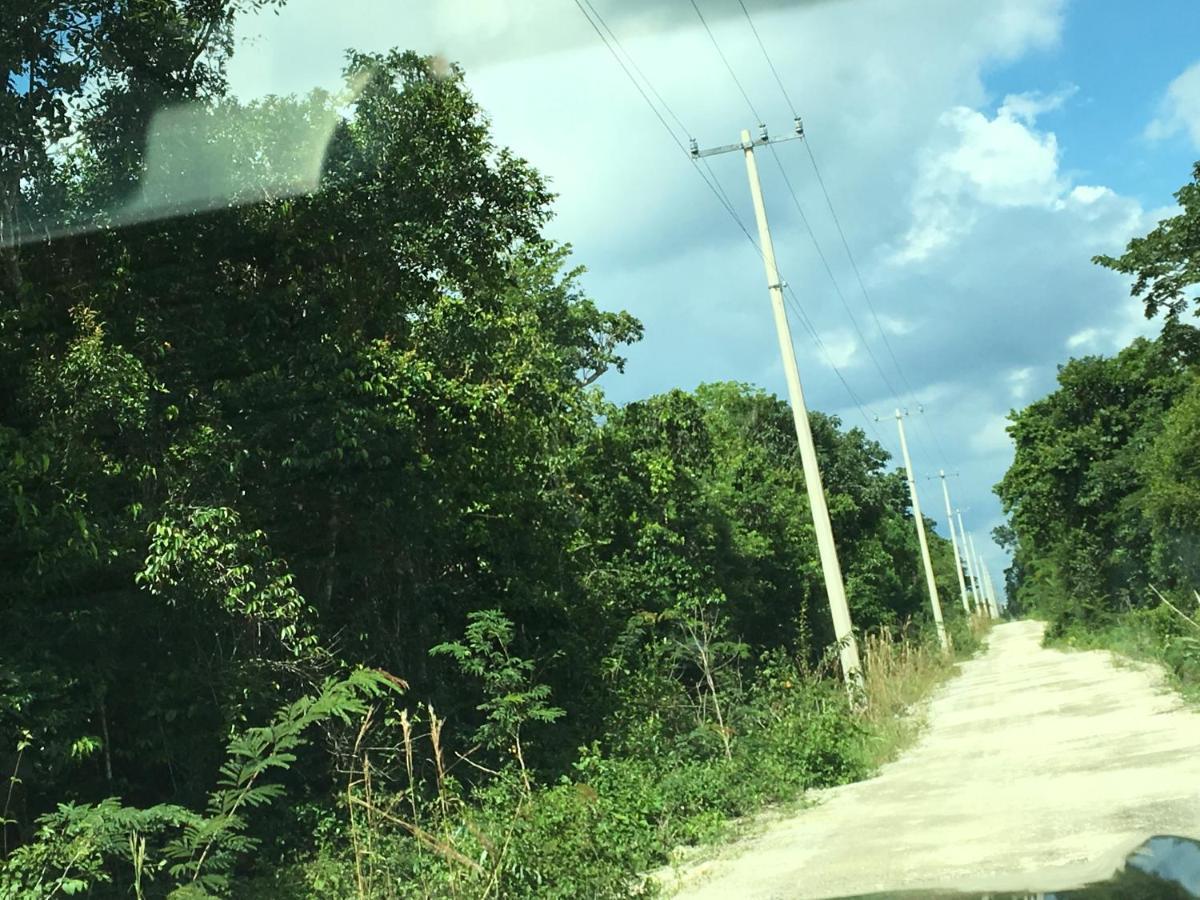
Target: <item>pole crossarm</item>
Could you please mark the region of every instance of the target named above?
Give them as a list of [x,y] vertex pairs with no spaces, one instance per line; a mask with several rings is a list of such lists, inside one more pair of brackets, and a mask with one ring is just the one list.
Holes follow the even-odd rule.
[[703,158],[735,151],[744,151],[754,147],[804,139],[803,121],[797,116],[794,126],[794,132],[788,136],[773,137],[769,136],[766,125],[760,125],[758,137],[747,138],[740,142],[703,149],[699,148],[695,139],[690,139],[690,156],[695,159]]

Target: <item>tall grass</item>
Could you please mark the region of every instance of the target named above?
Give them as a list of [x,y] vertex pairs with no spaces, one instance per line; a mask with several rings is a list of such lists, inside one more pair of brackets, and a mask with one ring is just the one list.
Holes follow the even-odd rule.
[[797,800],[806,790],[858,780],[910,743],[919,728],[911,713],[921,699],[954,671],[955,661],[979,646],[985,623],[953,622],[955,655],[943,655],[930,634],[879,632],[863,639],[864,708],[856,711],[838,682],[779,653],[760,661],[753,684],[733,690],[723,711],[728,743],[701,728],[656,754],[605,751],[598,743],[582,749],[571,771],[553,779],[525,778],[513,759],[492,770],[454,749],[454,735],[430,707],[394,714],[390,723],[365,721],[354,744],[341,812],[326,820],[313,855],[273,871],[255,883],[253,896],[278,900],[334,896],[365,900],[414,898],[627,897],[632,888],[648,895],[671,883],[672,862],[693,858],[694,848],[725,838],[765,807]]
[[914,635],[907,626],[897,636],[886,629],[868,633],[862,643],[864,678],[866,735],[864,753],[867,764],[874,767],[893,759],[913,742],[925,723],[916,706],[956,671],[958,661],[972,655],[982,646],[983,640],[992,623],[989,619],[973,616],[952,620],[950,653],[944,653],[928,634]]
[[1047,645],[1080,649],[1103,649],[1131,659],[1164,665],[1173,684],[1187,700],[1200,705],[1200,621],[1200,592],[1192,591],[1190,597],[1181,592],[1172,600],[1152,587],[1159,604],[1129,611],[1107,622],[1086,625],[1076,624],[1057,637],[1047,639]]

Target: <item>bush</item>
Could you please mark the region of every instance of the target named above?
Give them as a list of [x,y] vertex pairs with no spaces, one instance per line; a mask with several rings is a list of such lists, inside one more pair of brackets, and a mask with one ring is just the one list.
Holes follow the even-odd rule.
[[369,810],[342,831],[332,831],[308,860],[255,887],[256,895],[281,900],[304,896],[404,897],[497,895],[507,897],[625,897],[635,888],[645,895],[657,889],[643,874],[668,862],[675,848],[708,841],[726,833],[730,819],[752,813],[771,803],[792,800],[808,788],[846,782],[865,775],[864,726],[852,712],[839,686],[807,677],[775,659],[762,666],[759,680],[729,711],[732,736],[728,758],[721,742],[681,740],[669,752],[648,756],[626,752],[610,756],[598,742],[582,748],[570,774],[549,785],[530,782],[515,761],[459,797],[455,788],[372,797]]

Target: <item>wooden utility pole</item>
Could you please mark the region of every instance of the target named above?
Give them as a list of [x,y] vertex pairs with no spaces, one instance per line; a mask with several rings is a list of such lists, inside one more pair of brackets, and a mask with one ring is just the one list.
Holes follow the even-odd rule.
[[895,414],[901,450],[910,492],[910,497],[913,514],[916,524],[918,538],[925,575],[937,633],[943,651],[949,651],[949,646],[928,545],[924,519],[920,506],[918,492],[906,439],[901,411],[897,407]]
[[739,150],[743,151],[759,235],[759,247],[763,260],[781,355],[821,564],[844,676],[852,695],[857,695],[862,683],[862,673],[841,571],[789,326],[784,305],[783,287],[776,263],[754,152],[755,145],[764,145],[777,141],[803,138],[803,130],[797,119],[795,135],[771,140],[761,125],[759,137],[752,140],[749,130],[742,130],[740,143],[700,151],[693,140],[691,154],[695,158]]
[[941,481],[947,519],[947,526],[950,532],[955,560],[955,569],[960,589],[960,599],[965,612],[970,615],[970,605],[968,600],[965,581],[960,554],[959,544],[954,523],[954,517],[948,489],[946,472],[939,470],[939,477]]

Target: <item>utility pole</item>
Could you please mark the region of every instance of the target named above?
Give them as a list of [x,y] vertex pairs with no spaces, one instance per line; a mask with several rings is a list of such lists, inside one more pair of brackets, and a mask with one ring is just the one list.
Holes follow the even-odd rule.
[[839,644],[842,670],[852,697],[859,693],[862,683],[862,671],[824,491],[784,303],[783,287],[777,267],[754,154],[754,145],[803,138],[803,126],[797,117],[793,136],[770,139],[765,126],[760,126],[759,138],[752,140],[749,130],[742,130],[740,143],[700,151],[693,139],[691,143],[691,156],[697,158],[739,150],[743,150],[758,230],[760,250],[762,255],[803,469],[804,477],[835,634]]
[[990,574],[990,570],[985,570],[985,579],[990,597],[993,614],[998,619],[1000,612],[994,585]]
[[951,534],[955,563],[955,569],[960,589],[961,602],[965,612],[970,616],[970,605],[968,600],[961,559],[959,553],[959,545],[953,519],[953,514],[947,482],[947,477],[945,471],[940,469],[938,474],[940,478],[945,505],[947,526]]
[[985,566],[984,573],[985,583],[989,599],[991,611],[994,618],[999,618],[999,607],[992,578],[990,572],[990,567]]
[[917,488],[905,435],[901,410],[897,408],[895,414],[902,454],[910,492],[911,504],[916,525],[922,560],[937,633],[943,651],[949,651],[949,645],[929,551],[924,519],[920,506]]
[[988,599],[985,586],[983,580],[983,566],[982,561],[975,547],[972,535],[968,534],[967,538],[971,553],[974,560],[976,585],[977,584],[976,602],[978,607],[981,600],[984,610],[989,617],[992,617],[991,605]]
[[979,592],[980,588],[974,556],[970,549],[960,509],[956,509],[959,531],[963,538],[963,552],[971,579],[971,597],[977,614],[981,613],[986,614],[984,608],[980,603]]

